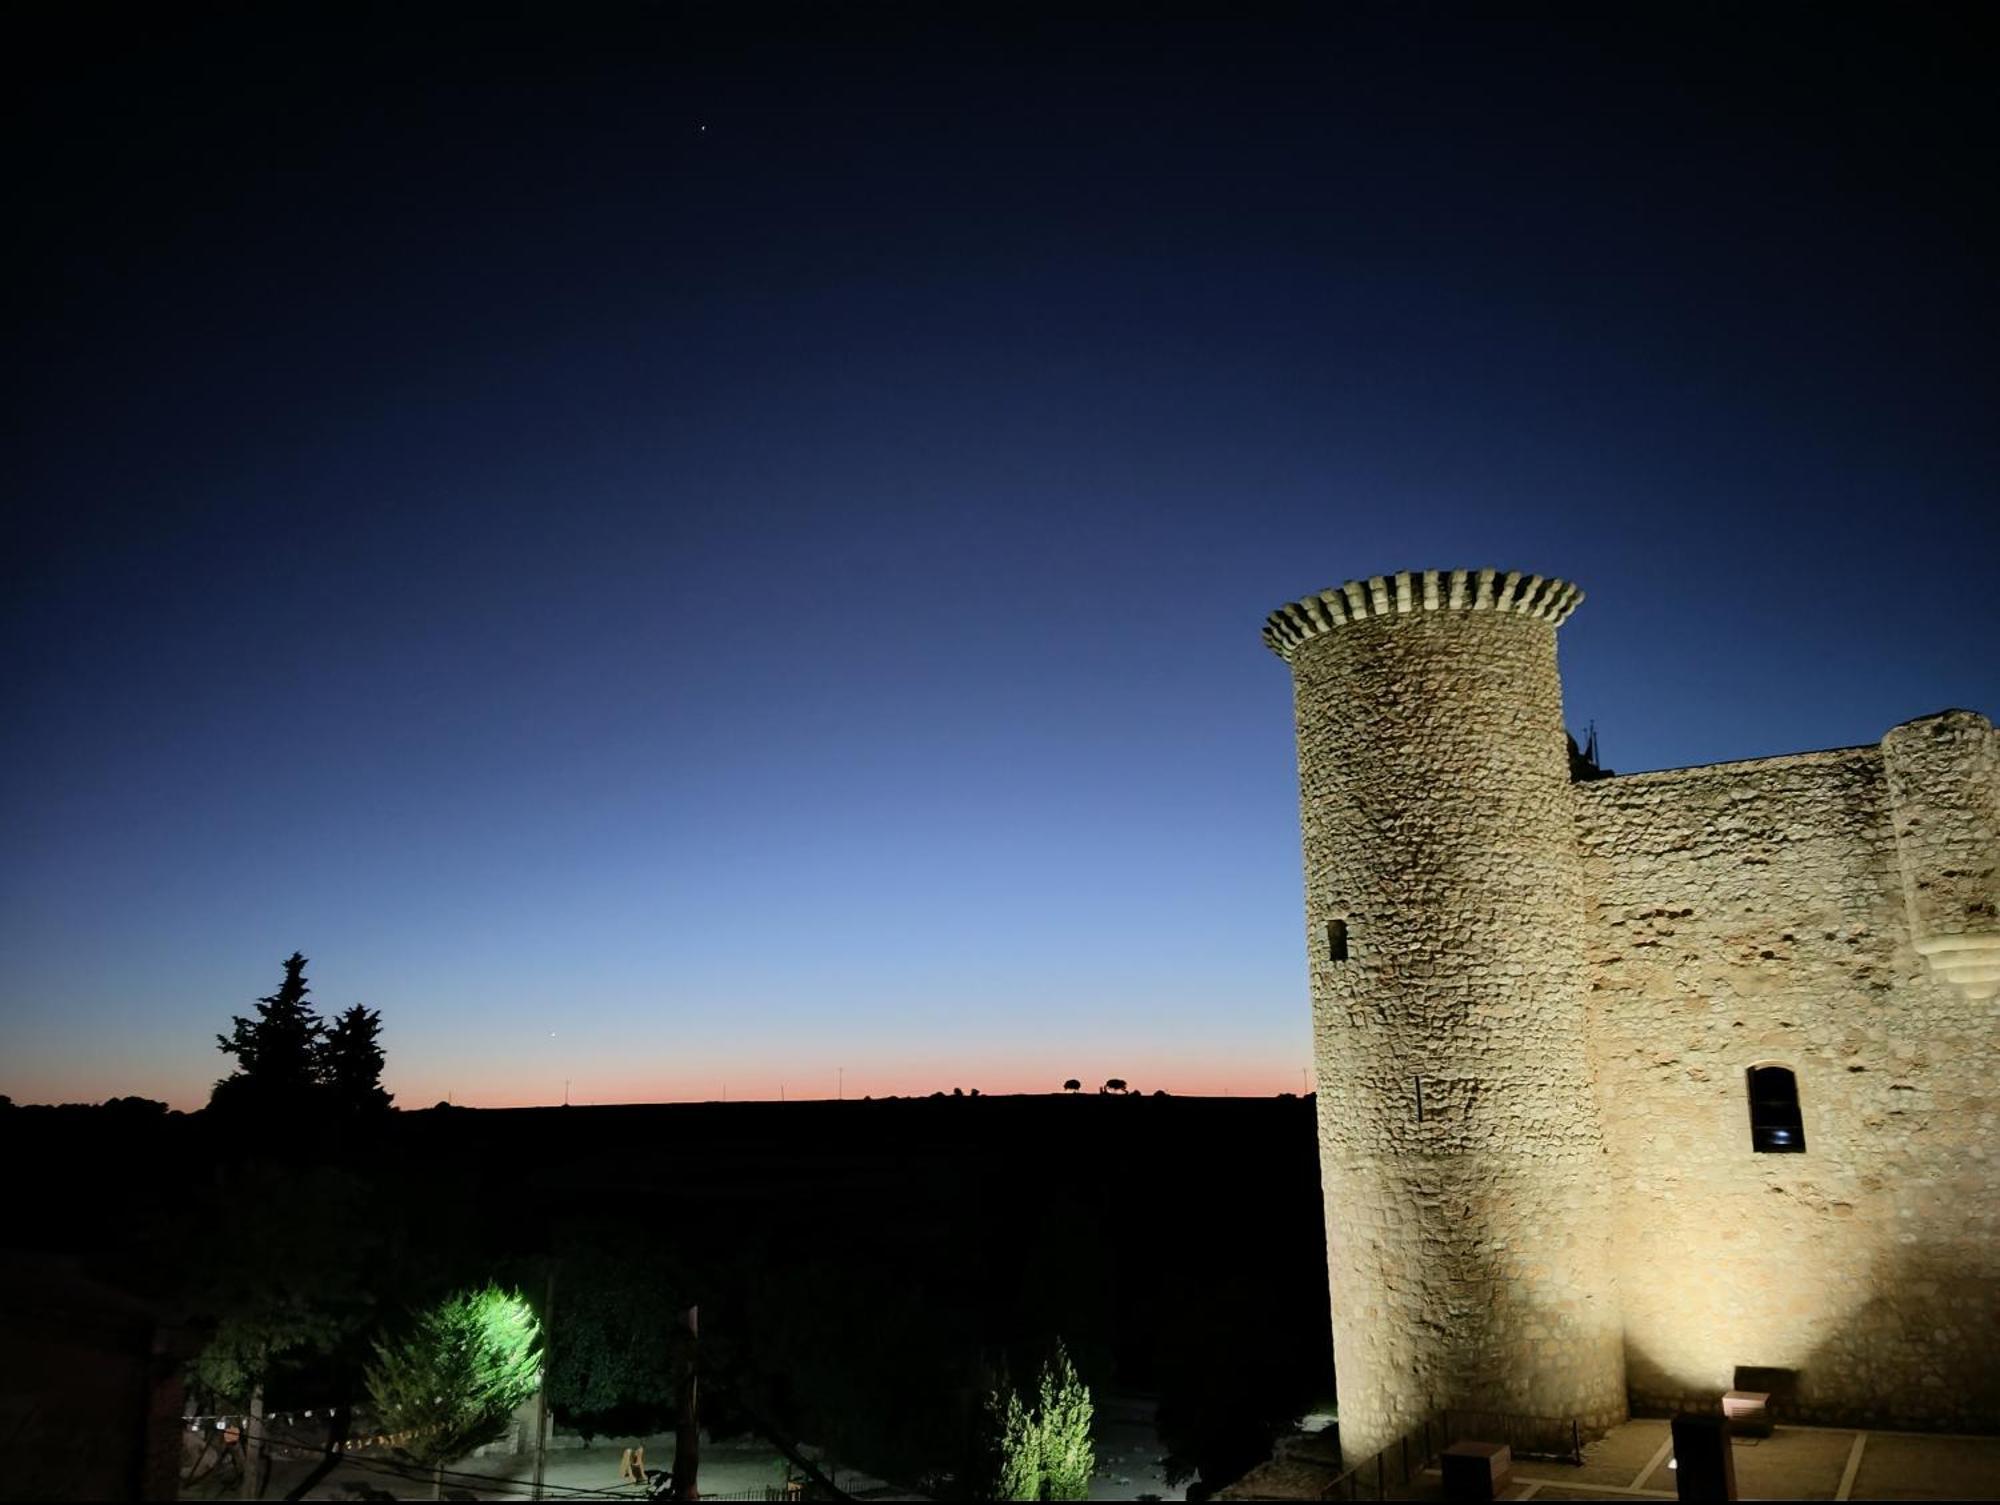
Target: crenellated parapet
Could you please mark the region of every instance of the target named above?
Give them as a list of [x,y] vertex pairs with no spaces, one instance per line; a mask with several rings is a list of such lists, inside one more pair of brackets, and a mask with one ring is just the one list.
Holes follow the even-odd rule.
[[1267,647],[1289,662],[1299,645],[1351,622],[1421,612],[1460,611],[1521,615],[1560,626],[1583,600],[1582,590],[1560,579],[1515,571],[1457,569],[1409,571],[1357,580],[1280,607],[1269,616],[1262,635]]

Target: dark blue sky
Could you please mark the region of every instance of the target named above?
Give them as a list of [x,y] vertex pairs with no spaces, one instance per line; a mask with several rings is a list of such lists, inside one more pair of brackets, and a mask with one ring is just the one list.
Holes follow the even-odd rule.
[[1563,635],[1569,713],[1627,770],[1876,740],[1893,723],[1952,704],[1997,711],[1993,55],[1966,10],[1329,8],[1125,19],[1103,11],[545,7],[65,12],[21,49],[14,397],[4,584],[6,706],[0,737],[0,1088],[21,1101],[141,1092],[193,1107],[225,1064],[211,1040],[304,949],[321,1004],[380,1006],[402,1102],[707,1097],[848,1093],[1049,1086],[1071,1073],[1186,1091],[1294,1088],[1309,1055],[1288,679],[1256,634],[1281,600],[1384,569],[1494,565],[1571,577],[1590,595]]

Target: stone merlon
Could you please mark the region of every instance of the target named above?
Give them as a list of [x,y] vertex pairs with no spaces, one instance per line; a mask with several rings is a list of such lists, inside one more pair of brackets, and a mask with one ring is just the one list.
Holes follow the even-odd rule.
[[1584,598],[1578,587],[1558,579],[1514,571],[1456,569],[1399,572],[1355,581],[1281,607],[1270,615],[1262,636],[1270,649],[1288,661],[1299,644],[1352,621],[1420,611],[1487,611],[1519,614],[1561,625]]

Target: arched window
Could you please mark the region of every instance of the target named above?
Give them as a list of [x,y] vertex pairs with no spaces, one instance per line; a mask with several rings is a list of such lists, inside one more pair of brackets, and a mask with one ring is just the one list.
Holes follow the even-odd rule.
[[1751,1066],[1746,1076],[1754,1151],[1768,1153],[1804,1152],[1806,1148],[1795,1074],[1789,1068],[1779,1065]]

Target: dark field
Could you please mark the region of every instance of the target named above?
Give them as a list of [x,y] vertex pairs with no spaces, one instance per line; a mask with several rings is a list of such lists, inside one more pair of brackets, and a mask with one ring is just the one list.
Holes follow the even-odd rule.
[[1273,1431],[1333,1392],[1312,1100],[1083,1096],[399,1112],[372,1126],[223,1121],[126,1107],[0,1111],[0,1138],[28,1216],[6,1237],[15,1248],[61,1253],[199,1334],[275,1286],[340,1312],[340,1337],[300,1353],[268,1399],[273,1408],[351,1401],[370,1333],[443,1290],[492,1276],[544,1303],[553,1268],[551,1401],[564,1424],[597,1433],[661,1430],[673,1421],[672,1326],[682,1307],[700,1305],[704,1424],[719,1432],[750,1428],[818,1442],[853,1464],[905,1482],[965,1476],[982,1400],[1000,1375],[1030,1376],[1059,1339],[1093,1388],[1158,1397],[1162,1434],[1184,1467],[1219,1480],[1257,1460]]

